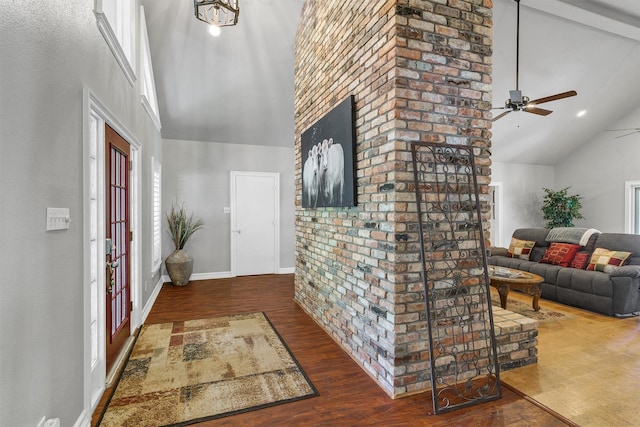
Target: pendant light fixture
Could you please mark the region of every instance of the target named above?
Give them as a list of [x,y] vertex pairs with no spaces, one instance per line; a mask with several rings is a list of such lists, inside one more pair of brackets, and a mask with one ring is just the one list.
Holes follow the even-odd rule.
[[238,21],[239,11],[238,0],[194,0],[195,14],[196,18],[211,25],[219,27],[236,25]]

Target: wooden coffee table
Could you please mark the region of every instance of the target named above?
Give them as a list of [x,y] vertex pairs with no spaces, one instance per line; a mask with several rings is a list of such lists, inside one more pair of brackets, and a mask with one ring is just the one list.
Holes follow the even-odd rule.
[[507,297],[511,289],[520,290],[533,297],[532,304],[533,311],[539,311],[539,302],[541,291],[541,284],[544,280],[541,276],[524,271],[505,267],[489,266],[489,273],[490,285],[496,288],[500,296],[501,307],[506,310],[507,301]]

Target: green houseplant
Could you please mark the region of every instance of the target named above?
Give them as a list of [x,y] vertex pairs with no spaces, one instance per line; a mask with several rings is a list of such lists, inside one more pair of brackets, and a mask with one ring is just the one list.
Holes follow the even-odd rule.
[[547,228],[562,227],[574,227],[573,220],[584,218],[580,212],[582,207],[581,202],[582,197],[578,195],[568,195],[569,187],[556,191],[546,188],[542,188],[545,192],[542,209],[543,217],[547,222],[546,224]]
[[174,251],[165,260],[165,265],[172,283],[177,286],[182,286],[188,283],[193,270],[193,258],[184,248],[192,235],[204,225],[201,219],[196,219],[193,214],[189,214],[183,205],[179,207],[174,204],[169,212],[166,216],[168,227],[168,231],[174,245]]

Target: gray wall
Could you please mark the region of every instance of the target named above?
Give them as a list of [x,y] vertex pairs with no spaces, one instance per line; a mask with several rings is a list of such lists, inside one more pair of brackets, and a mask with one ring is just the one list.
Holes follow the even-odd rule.
[[[187,248],[194,258],[194,274],[213,275],[230,272],[230,215],[223,213],[223,207],[230,207],[230,171],[280,172],[280,269],[294,268],[294,149],[286,147],[267,147],[261,146],[173,140],[165,140],[163,146],[163,154],[165,161],[162,172],[162,204],[164,213],[169,211],[173,203],[184,204],[195,216],[203,219],[205,227],[195,235]],[[172,252],[174,248],[165,230],[163,236],[163,259]]]
[[[625,232],[625,181],[640,181],[640,132],[621,138],[615,138],[625,132],[603,132],[596,135],[579,150],[556,165],[556,185],[558,189],[571,186],[570,194],[579,194],[584,197],[582,212],[586,219],[578,221],[576,225],[592,227],[604,232]],[[640,126],[640,106],[623,116],[619,121],[610,125],[611,129],[628,128],[636,128]]]
[[554,188],[554,166],[534,165],[515,163],[497,163],[492,164],[492,173],[491,177],[492,183],[500,183],[501,196],[500,215],[500,242],[499,246],[508,247],[513,231],[518,228],[529,227],[543,227],[545,222],[541,210],[544,193],[543,188]]
[[[84,363],[84,307],[82,210],[83,206],[83,133],[82,87],[88,87],[142,144],[142,194],[150,194],[150,155],[161,156],[161,138],[141,106],[137,88],[128,83],[98,29],[93,11],[93,1],[80,0],[37,2],[0,2],[0,139],[0,236],[2,248],[0,259],[1,282],[0,311],[0,426],[36,426],[43,416],[60,418],[63,426],[73,426],[82,415],[85,400],[83,379]],[[45,207],[69,207],[72,221],[69,231],[45,232]],[[141,280],[153,280],[149,257],[142,256]],[[142,253],[150,254],[148,221],[143,221]],[[151,217],[149,200],[146,195],[141,206],[143,219]]]

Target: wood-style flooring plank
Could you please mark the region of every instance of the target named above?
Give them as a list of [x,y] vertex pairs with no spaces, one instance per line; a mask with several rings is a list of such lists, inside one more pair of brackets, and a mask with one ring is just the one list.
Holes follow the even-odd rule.
[[294,302],[293,275],[270,275],[199,281],[195,281],[182,288],[165,283],[146,321],[147,324],[264,311],[320,394],[316,397],[197,424],[201,426],[265,426],[282,425],[299,426],[445,426],[564,426],[565,422],[504,386],[502,399],[440,415],[433,415],[431,396],[427,393],[396,399],[391,398]]

